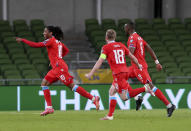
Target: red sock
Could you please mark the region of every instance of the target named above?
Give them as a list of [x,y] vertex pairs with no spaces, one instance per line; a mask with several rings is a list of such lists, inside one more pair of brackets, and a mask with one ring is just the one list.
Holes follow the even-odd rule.
[[[79,86],[76,86],[74,87],[75,89],[73,89],[74,91],[79,93],[80,95],[89,99],[92,100],[93,96],[83,88]],[[77,88],[75,88],[75,87],[76,87]]]
[[44,95],[44,97],[46,101],[47,105],[48,106],[52,106],[51,98],[50,91],[49,89],[45,89],[44,91],[43,89]]
[[114,110],[115,112],[116,103],[117,103],[116,99],[110,99],[109,111],[108,116],[111,116],[109,117],[113,116]]
[[129,94],[130,98],[134,97],[143,92],[145,92],[145,87],[141,87],[141,88],[134,89],[130,89],[129,92]]
[[154,91],[156,96],[166,105],[170,104],[170,103],[161,91],[161,90],[155,87],[155,91]]

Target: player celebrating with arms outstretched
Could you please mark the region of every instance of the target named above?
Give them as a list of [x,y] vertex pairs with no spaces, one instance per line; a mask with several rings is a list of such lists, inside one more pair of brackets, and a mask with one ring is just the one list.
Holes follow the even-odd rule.
[[[141,37],[135,32],[135,28],[134,23],[130,22],[131,23],[125,24],[125,33],[126,31],[127,35],[130,35],[128,40],[127,45],[129,49],[130,52],[137,58],[139,63],[144,67],[142,68],[144,69],[140,70],[136,67],[136,62],[135,64],[132,60],[131,63],[132,65],[128,68],[129,72],[129,78],[133,78],[135,77],[144,84],[149,83],[150,86],[157,97],[158,98],[166,105],[167,109],[167,116],[170,117],[175,109],[176,108],[175,105],[171,104],[159,89],[154,85],[153,84],[147,69],[148,67],[148,66],[145,59],[145,49],[146,49],[154,60],[156,65],[157,70],[162,70],[162,67],[157,58],[153,50],[152,49],[146,41],[144,41],[142,37]],[[138,100],[137,99],[138,104],[136,109],[138,110],[140,108],[141,102],[138,102],[140,100]]]
[[20,38],[16,38],[16,40],[19,44],[21,42],[25,43],[30,46],[36,48],[46,47],[48,54],[48,55],[52,68],[47,74],[43,80],[41,84],[42,89],[44,93],[44,97],[46,101],[47,105],[47,107],[44,112],[41,113],[41,116],[44,116],[48,114],[52,114],[54,111],[51,100],[50,91],[48,86],[55,82],[59,80],[63,82],[66,86],[70,88],[72,91],[77,92],[81,95],[91,100],[96,106],[97,111],[99,108],[99,97],[97,96],[94,97],[83,88],[82,87],[75,84],[74,85],[73,78],[69,73],[68,71],[68,67],[64,60],[62,59],[69,51],[67,47],[61,42],[59,41],[63,39],[63,34],[62,30],[58,27],[50,26],[46,26],[48,27],[45,27],[43,35],[46,40],[43,42],[39,42],[37,43]]
[[115,109],[115,104],[114,102],[116,101],[112,101],[116,93],[118,92],[121,98],[125,101],[141,93],[146,91],[152,94],[153,93],[149,86],[148,85],[141,88],[133,89],[131,87],[127,81],[128,79],[128,68],[127,68],[125,56],[127,55],[136,65],[139,70],[143,69],[142,68],[142,67],[138,62],[134,55],[131,54],[125,45],[124,45],[120,42],[115,42],[116,34],[116,32],[112,29],[108,29],[105,37],[107,44],[102,47],[102,51],[100,57],[96,63],[93,68],[89,73],[85,75],[87,78],[91,78],[95,71],[100,68],[104,60],[107,59],[108,62],[112,71],[113,77],[113,82],[109,92],[110,96],[110,104],[113,106],[110,106],[109,113],[106,117],[105,117],[100,120],[113,120],[113,113]]

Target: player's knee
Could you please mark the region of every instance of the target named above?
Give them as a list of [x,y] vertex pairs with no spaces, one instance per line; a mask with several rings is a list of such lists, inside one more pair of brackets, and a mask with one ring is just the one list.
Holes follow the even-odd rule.
[[67,85],[68,88],[72,90],[74,86],[74,83],[70,83],[72,84]]
[[43,79],[41,83],[41,86],[48,86],[49,84],[49,82],[45,79]]
[[115,87],[112,86],[109,90],[109,95],[112,96],[114,95],[116,91],[115,92]]

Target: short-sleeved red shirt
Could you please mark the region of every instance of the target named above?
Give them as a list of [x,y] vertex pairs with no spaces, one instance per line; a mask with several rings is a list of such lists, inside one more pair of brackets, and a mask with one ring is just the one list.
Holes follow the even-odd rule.
[[[133,54],[137,59],[140,64],[145,68],[148,68],[148,66],[145,59],[145,47],[147,43],[143,40],[143,38],[139,36],[135,31],[131,36],[130,35],[127,43],[127,45],[128,49],[130,47],[135,48],[134,54]],[[137,66],[136,65],[132,60],[131,63],[133,66]]]
[[102,47],[102,54],[105,54],[106,56],[106,58],[108,62],[113,73],[113,74],[117,74],[123,72],[127,72],[127,67],[126,62],[125,55],[128,55],[129,53],[129,51],[126,46],[119,42],[112,42],[107,44]]

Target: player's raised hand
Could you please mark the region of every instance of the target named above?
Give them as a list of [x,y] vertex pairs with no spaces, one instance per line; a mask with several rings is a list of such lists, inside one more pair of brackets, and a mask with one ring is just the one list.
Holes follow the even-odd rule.
[[85,77],[89,79],[90,79],[92,75],[90,73],[86,73],[88,74],[85,74]]
[[159,64],[156,64],[156,67],[158,71],[161,71],[162,70],[162,66],[159,62]]
[[19,43],[22,42],[22,38],[16,37],[16,41]]

